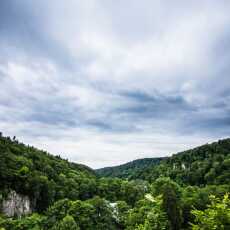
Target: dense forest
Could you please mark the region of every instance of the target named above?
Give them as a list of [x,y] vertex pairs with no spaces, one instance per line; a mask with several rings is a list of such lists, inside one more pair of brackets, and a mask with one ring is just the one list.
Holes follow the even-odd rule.
[[137,180],[139,176],[144,170],[145,170],[158,164],[165,158],[144,158],[142,159],[138,159],[127,163],[122,165],[111,167],[107,167],[99,169],[96,170],[96,172],[99,176],[110,177],[116,177],[124,179],[132,179],[134,176]]
[[212,144],[207,144],[197,148],[173,155],[167,158],[145,159],[135,161],[115,168],[111,167],[95,171],[84,165],[69,162],[69,161],[21,143],[15,138],[5,137],[0,134],[0,209],[2,203],[12,191],[30,198],[33,212],[27,215],[9,217],[2,211],[0,215],[0,230],[49,230],[74,230],[78,229],[87,230],[122,230],[181,230],[185,229],[202,230],[217,229],[230,230],[230,199],[228,195],[230,188],[230,139],[221,140]]
[[175,154],[170,157],[164,158],[150,158],[137,160],[126,164],[114,167],[109,167],[97,170],[98,175],[106,177],[115,177],[124,178],[132,180],[139,179],[146,180],[151,183],[160,177],[169,177],[181,185],[194,185],[203,186],[209,184],[230,184],[230,139],[225,139],[211,144],[207,144],[190,150]]

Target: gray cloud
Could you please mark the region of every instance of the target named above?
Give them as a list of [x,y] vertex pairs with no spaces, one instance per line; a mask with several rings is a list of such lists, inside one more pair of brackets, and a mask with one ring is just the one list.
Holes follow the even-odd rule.
[[3,0],[0,5],[0,129],[7,135],[18,136],[22,141],[61,155],[75,161],[88,164],[93,167],[112,165],[141,157],[166,155],[217,139],[229,136],[230,120],[229,116],[230,104],[230,93],[229,66],[230,54],[229,45],[230,5],[228,1],[197,1],[187,2],[178,0],[173,2],[165,1],[99,1],[90,0],[84,1],[73,0],[67,1],[23,1]]

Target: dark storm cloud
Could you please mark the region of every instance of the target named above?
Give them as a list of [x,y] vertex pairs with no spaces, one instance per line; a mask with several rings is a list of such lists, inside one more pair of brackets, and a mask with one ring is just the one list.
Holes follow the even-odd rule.
[[[79,0],[59,1],[1,0],[0,5],[0,129],[10,135],[17,135],[27,142],[54,152],[69,152],[68,158],[77,159],[92,166],[104,166],[105,162],[111,164],[120,163],[137,157],[149,156],[154,153],[167,154],[208,141],[230,135],[230,123],[230,71],[229,62],[230,58],[229,33],[230,18],[229,14],[230,4],[226,1],[194,1],[190,2],[176,1],[172,3],[167,1],[109,1]],[[79,155],[75,156],[76,150]]]

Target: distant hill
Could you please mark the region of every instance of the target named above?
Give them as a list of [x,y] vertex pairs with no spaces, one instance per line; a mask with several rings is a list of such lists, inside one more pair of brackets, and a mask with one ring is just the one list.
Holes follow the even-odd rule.
[[119,166],[99,169],[95,171],[101,176],[109,177],[118,177],[132,179],[140,179],[152,182],[162,176],[169,177],[178,183],[183,185],[193,185],[220,184],[230,184],[230,139],[220,140],[211,144],[206,144],[196,148],[175,154],[167,158],[159,158],[141,159]]
[[152,167],[158,164],[164,159],[167,159],[165,158],[144,158],[142,159],[138,159],[121,165],[112,167],[107,167],[99,169],[96,170],[96,172],[99,176],[110,177],[117,177],[125,179],[130,179],[134,177],[138,178],[138,175],[144,170],[150,167]]

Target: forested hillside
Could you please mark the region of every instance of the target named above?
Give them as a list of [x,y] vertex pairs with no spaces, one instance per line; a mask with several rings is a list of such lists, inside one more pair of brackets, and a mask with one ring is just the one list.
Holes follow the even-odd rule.
[[68,162],[67,160],[64,160],[57,156],[53,156],[43,151],[41,151],[33,147],[27,146],[14,139],[12,140],[8,137],[4,137],[0,136],[0,182],[1,180],[0,189],[3,191],[8,189],[12,189],[19,193],[30,196],[35,202],[35,210],[43,210],[49,206],[53,201],[64,198],[79,199],[77,198],[85,199],[91,197],[91,191],[94,186],[95,176],[94,171],[86,166]]
[[151,182],[158,178],[160,176],[167,176],[177,182],[181,184],[190,185],[197,185],[202,186],[208,184],[230,184],[230,139],[225,139],[214,143],[201,146],[194,149],[179,153],[174,155],[170,158],[166,160],[156,167],[147,169],[147,170],[142,172],[138,177],[145,179]]
[[96,173],[101,176],[108,177],[117,177],[125,179],[131,179],[135,175],[136,178],[138,178],[138,175],[142,173],[142,172],[150,167],[154,166],[160,163],[164,158],[146,158],[142,159],[138,159],[131,162],[129,162],[125,164],[113,167],[107,167],[96,170]]
[[[152,230],[213,229],[229,229],[230,223],[230,201],[228,195],[230,188],[229,176],[230,170],[230,139],[222,140],[212,144],[199,147],[182,153],[176,154],[169,158],[146,159],[140,160],[112,169],[101,170],[99,176],[91,169],[86,166],[70,162],[59,157],[18,142],[16,138],[4,137],[0,135],[0,229],[13,230],[74,230],[78,229],[87,230],[118,230],[122,229],[129,230]],[[2,205],[12,190],[17,194],[29,197],[32,205],[32,213],[28,214],[10,216],[2,210]],[[111,177],[102,177],[104,172]],[[114,178],[110,176],[118,176],[122,178]],[[12,205],[15,200],[10,200]]]
[[120,166],[96,170],[100,176],[107,176],[124,178],[133,179],[141,179],[146,180],[150,182],[154,182],[158,178],[163,176],[165,177],[169,177],[178,183],[182,185],[197,185],[202,186],[208,184],[230,184],[230,139],[225,139],[211,144],[207,144],[193,149],[176,154],[170,157],[164,159],[154,158],[147,161],[150,164],[145,164],[146,160],[144,159],[131,162]]

